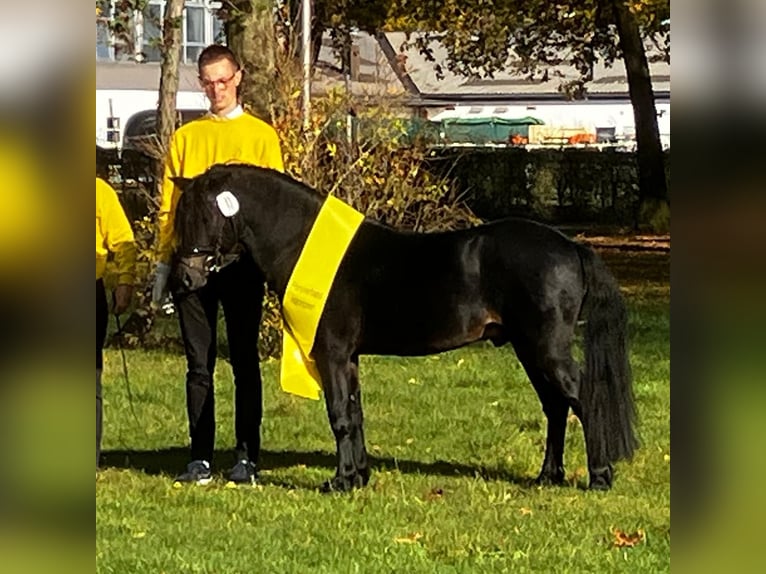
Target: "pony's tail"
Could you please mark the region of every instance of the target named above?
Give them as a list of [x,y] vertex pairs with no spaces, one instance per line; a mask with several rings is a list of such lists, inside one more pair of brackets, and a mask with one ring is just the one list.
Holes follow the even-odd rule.
[[583,425],[589,452],[598,460],[611,463],[621,459],[630,459],[638,445],[635,433],[636,411],[628,353],[627,328],[627,310],[616,281],[603,262],[591,248],[578,244],[578,252],[582,263],[587,291],[584,304],[585,324],[585,369],[581,380],[580,395],[584,418]]

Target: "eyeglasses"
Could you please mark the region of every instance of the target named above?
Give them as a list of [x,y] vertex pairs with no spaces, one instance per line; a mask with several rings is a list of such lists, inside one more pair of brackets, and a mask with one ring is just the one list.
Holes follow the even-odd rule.
[[211,89],[215,87],[224,88],[228,87],[228,86],[236,76],[237,72],[234,72],[229,78],[221,79],[214,80],[204,79],[200,77],[201,86],[205,89]]

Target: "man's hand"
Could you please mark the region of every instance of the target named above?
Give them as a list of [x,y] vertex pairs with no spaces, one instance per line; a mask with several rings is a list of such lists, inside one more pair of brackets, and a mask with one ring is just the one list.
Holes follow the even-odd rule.
[[160,305],[167,294],[167,285],[171,269],[169,264],[161,262],[157,264],[155,271],[155,277],[152,292],[152,303],[156,305]]
[[112,311],[115,315],[119,315],[126,311],[130,304],[133,292],[133,286],[128,284],[119,284],[114,291],[114,302]]

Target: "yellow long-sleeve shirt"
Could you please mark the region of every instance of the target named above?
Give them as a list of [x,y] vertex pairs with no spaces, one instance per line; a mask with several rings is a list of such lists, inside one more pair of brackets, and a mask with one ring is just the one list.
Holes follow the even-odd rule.
[[135,276],[136,254],[136,249],[133,232],[115,191],[108,183],[96,177],[96,280],[104,276],[108,252],[114,253],[114,260],[119,284],[132,284]]
[[203,173],[215,163],[238,162],[284,171],[281,149],[278,135],[270,125],[247,113],[239,113],[236,117],[224,118],[210,114],[188,123],[177,130],[172,138],[164,171],[161,202],[158,215],[158,237],[157,260],[168,264],[172,255],[174,214],[181,191],[170,178],[175,177],[191,178]]

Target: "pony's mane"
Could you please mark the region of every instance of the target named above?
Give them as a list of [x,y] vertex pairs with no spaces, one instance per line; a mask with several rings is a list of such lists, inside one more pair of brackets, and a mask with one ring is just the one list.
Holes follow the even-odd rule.
[[230,162],[232,163],[218,164],[213,166],[204,174],[212,177],[225,175],[239,177],[247,176],[249,174],[260,174],[265,177],[270,178],[281,184],[287,185],[291,188],[302,192],[313,197],[320,198],[325,197],[319,191],[287,174],[277,170],[269,168],[257,166],[251,164]]

